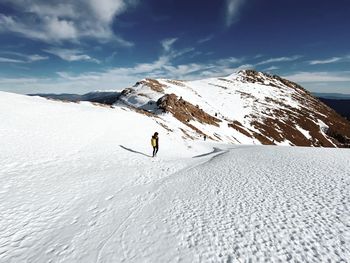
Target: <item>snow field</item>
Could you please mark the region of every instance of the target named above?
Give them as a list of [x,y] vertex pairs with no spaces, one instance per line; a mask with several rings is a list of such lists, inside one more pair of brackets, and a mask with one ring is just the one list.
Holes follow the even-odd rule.
[[[101,239],[111,231],[100,231],[97,217],[107,218],[102,225],[109,227],[118,223],[112,208],[118,206],[118,218],[122,219],[130,207],[123,211],[125,197],[118,197],[117,193],[124,192],[126,185],[133,187],[151,182],[187,165],[176,159],[170,167],[164,168],[158,165],[159,170],[153,171],[155,161],[148,157],[151,153],[150,138],[154,131],[160,132],[160,152],[170,161],[181,152],[183,157],[192,155],[197,150],[193,147],[190,152],[187,144],[182,142],[181,136],[168,134],[155,120],[125,109],[114,109],[99,107],[86,103],[78,104],[57,102],[44,99],[11,94],[2,92],[0,98],[0,136],[1,140],[0,163],[0,176],[2,183],[0,189],[0,205],[2,213],[1,219],[0,250],[1,260],[8,262],[28,261],[46,262],[55,257],[62,261],[68,255],[79,260],[85,260],[85,246],[79,251],[76,241],[83,242],[78,237],[92,243],[90,249],[98,249],[100,241],[94,241],[94,235],[102,235]],[[139,193],[132,200],[139,202]],[[198,153],[202,152],[203,146],[198,146]],[[70,246],[66,244],[71,237]],[[91,230],[86,231],[85,227]]]
[[[126,109],[97,107],[87,103],[80,104],[64,103],[0,92],[0,212],[0,262],[250,262],[346,262],[350,257],[350,162],[350,151],[346,149],[332,149],[264,146],[237,146],[198,141],[185,141],[177,131],[171,133],[161,127],[156,120]],[[154,131],[160,132],[160,151],[158,158],[150,158],[150,137]]]
[[[203,165],[188,171],[181,177],[177,177],[180,182],[173,184],[169,192],[174,192],[172,203],[176,203],[169,210],[174,229],[182,229],[180,236],[182,246],[193,262],[302,262],[346,262],[350,257],[350,214],[349,210],[350,174],[349,158],[350,154],[349,150],[338,150],[282,147],[253,147],[239,147],[212,159]],[[174,184],[180,187],[173,188]]]

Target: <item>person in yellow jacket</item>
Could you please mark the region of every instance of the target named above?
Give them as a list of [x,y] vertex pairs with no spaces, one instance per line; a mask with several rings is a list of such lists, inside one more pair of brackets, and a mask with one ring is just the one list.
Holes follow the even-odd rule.
[[159,133],[155,132],[151,139],[151,144],[153,148],[153,157],[155,157],[158,151],[159,147],[159,139],[158,134]]

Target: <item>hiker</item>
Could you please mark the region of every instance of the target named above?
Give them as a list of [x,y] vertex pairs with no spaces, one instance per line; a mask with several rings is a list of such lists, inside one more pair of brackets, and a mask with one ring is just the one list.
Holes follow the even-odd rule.
[[153,157],[155,157],[158,151],[159,147],[159,139],[158,134],[159,133],[155,132],[151,139],[151,144],[153,147]]
[[202,136],[204,137],[204,141],[206,141],[207,136],[206,135]]

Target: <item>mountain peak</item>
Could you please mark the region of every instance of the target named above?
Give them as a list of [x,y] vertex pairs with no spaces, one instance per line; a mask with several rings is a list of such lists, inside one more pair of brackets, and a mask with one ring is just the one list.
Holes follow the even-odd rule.
[[198,138],[203,135],[218,141],[234,143],[290,145],[307,146],[322,146],[329,147],[344,146],[350,142],[350,123],[317,99],[299,85],[276,75],[272,75],[248,69],[239,71],[225,77],[190,81],[184,81],[165,79],[145,79],[138,82],[131,88],[124,90],[118,102],[133,108],[153,114],[157,118],[164,121],[163,124],[167,126],[173,125],[175,120],[187,138]]

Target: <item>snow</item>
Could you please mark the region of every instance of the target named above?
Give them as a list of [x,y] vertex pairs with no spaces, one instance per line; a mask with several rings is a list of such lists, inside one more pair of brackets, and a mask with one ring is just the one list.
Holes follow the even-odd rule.
[[[350,257],[350,164],[350,151],[346,149],[335,149],[265,146],[238,146],[193,140],[183,140],[182,133],[177,130],[170,132],[158,124],[170,117],[151,118],[122,107],[111,108],[95,106],[88,103],[65,103],[0,92],[0,262],[248,262],[275,262],[279,261],[314,262],[346,262]],[[160,133],[160,150],[158,158],[151,158],[150,136],[156,131]]]
[[296,128],[303,134],[305,138],[310,139],[312,139],[312,135],[311,137],[310,132],[297,125],[296,124]]

